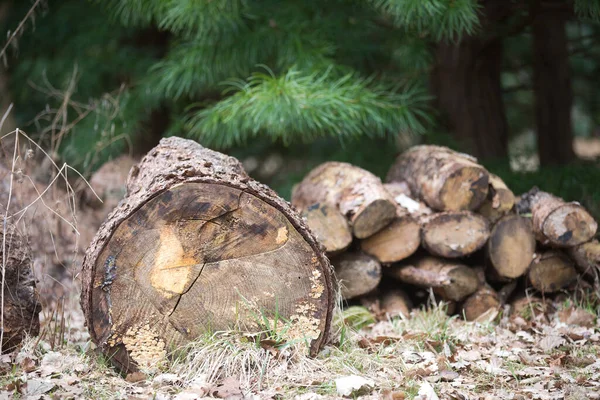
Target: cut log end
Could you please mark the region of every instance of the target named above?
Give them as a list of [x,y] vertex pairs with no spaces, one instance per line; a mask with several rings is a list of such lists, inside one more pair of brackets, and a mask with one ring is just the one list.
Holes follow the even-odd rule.
[[563,247],[572,247],[583,243],[591,239],[597,231],[597,223],[589,213],[580,205],[576,203],[567,203],[562,206],[557,208],[548,215],[542,225],[542,232],[544,236],[550,240],[552,244]]
[[465,300],[462,307],[463,315],[467,321],[475,321],[487,315],[491,316],[492,312],[499,310],[501,304],[499,296],[492,288],[487,285],[483,285],[474,293]]
[[567,250],[569,255],[575,262],[575,265],[580,272],[588,276],[596,277],[596,275],[600,273],[600,242],[597,240],[593,240]]
[[335,255],[345,250],[352,243],[352,236],[350,228],[346,219],[335,207],[322,203],[316,203],[303,212],[302,214],[311,230],[316,235],[317,239],[325,248],[328,255]]
[[463,166],[455,171],[452,175],[447,178],[440,193],[440,202],[444,210],[451,210],[455,211],[462,210],[473,210],[479,208],[486,198],[488,193],[488,184],[489,176],[482,167],[476,166]]
[[398,289],[394,289],[387,292],[382,296],[381,301],[381,307],[383,312],[389,317],[396,317],[401,316],[405,318],[409,317],[412,307],[412,303],[408,295],[402,290]]
[[[309,341],[311,354],[315,354],[327,336],[333,299],[329,266],[313,237],[296,214],[270,191],[243,175],[228,173],[226,164],[216,165],[219,161],[212,152],[190,141],[171,138],[163,141],[140,165],[139,174],[130,179],[136,186],[100,229],[84,259],[82,304],[93,339],[121,370],[128,371],[156,366],[171,350],[207,333],[219,330],[242,329],[255,332],[263,330],[265,321],[287,320],[291,324],[286,330],[286,339]],[[196,166],[222,171],[213,175],[196,170]]]
[[354,236],[360,239],[363,239],[371,236],[379,231],[387,225],[395,218],[396,212],[396,205],[389,199],[377,199],[361,210],[362,211],[351,218],[352,224],[352,229]]
[[543,253],[535,260],[531,264],[528,275],[531,285],[536,289],[543,293],[550,293],[558,291],[568,286],[576,280],[578,276],[577,272],[572,262],[567,256],[560,252],[551,250]]
[[376,257],[380,262],[385,264],[400,261],[412,255],[418,248],[420,244],[420,225],[413,219],[409,217],[398,218],[377,233],[361,241],[360,245],[362,250],[366,253]]
[[486,217],[491,223],[495,223],[503,216],[509,213],[513,208],[515,204],[515,197],[513,193],[497,175],[490,174],[489,189],[487,197],[477,212]]
[[493,227],[491,233],[487,246],[487,256],[498,277],[500,278],[511,279],[524,275],[532,261],[535,253],[535,238],[530,219],[515,215],[508,215],[501,218]]
[[455,258],[465,256],[474,252],[481,248],[486,242],[489,236],[489,224],[485,218],[479,215],[466,211],[461,212],[447,212],[435,214],[425,218],[422,230],[422,244],[432,254],[448,258]]
[[342,297],[346,300],[354,298],[368,293],[375,289],[381,280],[382,271],[380,263],[375,259],[365,254],[352,252],[354,253],[345,253],[331,260],[335,270],[336,276],[340,285]]

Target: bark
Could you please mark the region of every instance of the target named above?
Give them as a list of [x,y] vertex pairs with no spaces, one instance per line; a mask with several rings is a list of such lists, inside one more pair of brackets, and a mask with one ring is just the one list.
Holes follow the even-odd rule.
[[292,194],[292,204],[303,211],[322,202],[337,207],[341,213],[347,217],[355,237],[361,239],[368,237],[382,229],[394,219],[396,211],[395,205],[393,200],[384,188],[379,178],[367,171],[346,163],[334,162],[327,162],[312,170],[294,190]]
[[348,248],[352,241],[352,235],[350,227],[345,217],[340,213],[338,209],[330,205],[317,203],[304,211],[302,215],[310,229],[324,248],[328,256],[332,256],[341,252]]
[[559,247],[573,247],[588,241],[595,235],[598,227],[597,223],[584,207],[576,202],[567,202],[546,192],[545,193],[534,187],[531,191],[521,196],[518,206],[519,213],[532,213],[533,228],[538,240],[543,244]]
[[435,66],[432,72],[431,80],[435,102],[450,133],[467,152],[483,159],[508,158],[508,128],[502,96],[501,79],[502,51],[502,39],[496,39],[489,43],[484,43],[480,37],[465,36],[457,43],[453,41],[441,41],[435,49]]
[[430,256],[417,257],[402,263],[393,266],[385,271],[391,276],[405,283],[415,285],[426,288],[432,288],[434,292],[445,300],[459,301],[476,291],[479,285],[479,279],[475,270],[465,265],[449,260],[442,259]]
[[500,219],[493,227],[490,236],[486,249],[486,253],[490,266],[493,270],[493,276],[500,280],[513,279],[524,275],[532,262],[535,251],[536,243],[530,219],[515,215],[507,215]]
[[513,193],[499,177],[493,174],[490,174],[488,195],[479,209],[478,212],[489,220],[493,224],[513,209],[515,202],[515,197]]
[[437,210],[446,211],[473,210],[478,209],[488,195],[489,174],[481,165],[477,164],[477,160],[465,154],[458,153],[444,147],[427,145],[413,147],[400,155],[390,169],[386,178],[386,182],[406,182],[414,196],[423,201],[430,207]]
[[[4,229],[0,230],[0,243],[4,244],[0,248],[0,259],[4,261],[4,284],[2,288],[4,296],[4,302],[2,306],[2,340],[0,344],[0,353],[7,353],[17,349],[26,336],[37,336],[40,330],[39,315],[41,310],[32,269],[32,259],[31,250],[27,244],[26,238],[21,235],[10,222],[7,222]],[[5,219],[2,214],[0,218]]]
[[428,250],[431,254],[448,258],[456,258],[465,256],[473,253],[483,247],[487,240],[490,234],[489,224],[485,218],[472,212],[466,211],[459,212],[447,212],[437,213],[423,218],[423,223],[421,237],[421,241],[424,248]]
[[538,150],[541,166],[564,164],[574,160],[572,123],[571,119],[572,97],[572,92],[569,62],[568,41],[566,31],[566,23],[569,15],[562,10],[547,7],[542,9],[538,12],[532,25],[533,43],[535,113],[537,130]]
[[550,293],[555,292],[567,287],[577,279],[578,275],[573,263],[566,255],[559,251],[553,250],[541,253],[531,264],[528,275],[529,281],[533,287],[543,293]]
[[332,259],[332,263],[335,268],[335,273],[340,285],[342,297],[345,301],[368,293],[375,289],[381,280],[381,266],[378,261],[374,258],[364,254],[352,252],[343,254],[340,256]]
[[87,251],[83,262],[81,303],[92,339],[120,370],[133,371],[139,368],[156,368],[167,352],[209,331],[239,328],[255,331],[262,329],[256,315],[266,318],[284,318],[292,324],[286,335],[289,339],[308,340],[313,355],[321,348],[329,330],[333,302],[330,266],[313,235],[290,206],[267,187],[249,178],[237,160],[202,147],[193,141],[173,137],[164,139],[131,170],[127,184],[127,196],[102,225]]

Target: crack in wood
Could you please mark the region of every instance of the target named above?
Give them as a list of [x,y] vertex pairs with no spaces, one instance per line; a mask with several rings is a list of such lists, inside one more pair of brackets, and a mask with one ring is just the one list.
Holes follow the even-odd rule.
[[202,273],[207,263],[203,263],[203,264],[199,272],[187,289],[180,294],[179,295],[178,299],[172,310],[167,317],[171,317],[176,310],[184,294],[188,293],[190,291],[197,281]]

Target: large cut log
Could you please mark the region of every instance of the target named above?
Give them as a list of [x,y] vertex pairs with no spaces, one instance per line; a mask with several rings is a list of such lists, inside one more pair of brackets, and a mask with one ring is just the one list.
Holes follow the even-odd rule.
[[348,248],[352,241],[352,236],[350,227],[345,217],[339,211],[336,207],[325,203],[318,203],[309,207],[303,211],[302,215],[311,230],[318,240],[324,247],[328,256],[337,254]]
[[332,259],[331,262],[335,269],[335,274],[339,284],[343,300],[351,299],[368,293],[377,287],[381,279],[381,266],[376,259],[368,255],[356,252],[348,252]]
[[534,259],[529,269],[528,276],[530,282],[533,287],[543,293],[549,293],[558,291],[568,286],[576,280],[578,275],[572,261],[562,252],[554,250],[550,250],[542,253]]
[[333,302],[330,266],[315,238],[292,208],[268,188],[250,179],[237,160],[205,148],[192,141],[173,137],[165,139],[145,156],[139,165],[132,168],[127,183],[127,196],[109,216],[90,245],[83,262],[81,303],[92,339],[119,368],[127,371],[157,366],[170,350],[211,331],[239,328],[257,332],[265,328],[260,320],[288,321],[289,325],[285,330],[288,339],[307,340],[314,355],[322,345],[328,333]]
[[381,307],[386,316],[391,317],[396,317],[401,316],[405,318],[410,317],[410,312],[413,306],[411,301],[409,297],[406,292],[400,289],[394,289],[388,291],[384,293],[381,299]]
[[497,221],[503,216],[509,213],[513,209],[515,202],[515,197],[513,193],[502,180],[502,179],[493,174],[490,174],[489,179],[489,184],[488,195],[477,212],[486,217],[491,223],[495,223]]
[[387,182],[406,181],[414,195],[426,202],[428,206],[440,211],[476,210],[486,198],[488,193],[489,174],[473,157],[460,153],[455,152],[445,147],[426,145],[420,145],[412,148],[401,154],[389,171],[386,180]]
[[426,256],[422,257],[416,256],[415,257],[393,266],[385,270],[386,273],[402,282],[426,288],[432,288],[435,294],[439,295],[445,300],[459,301],[476,291],[479,285],[479,279],[475,270],[465,265],[449,260],[442,259],[431,256]]
[[[21,235],[10,222],[6,221],[4,228],[0,230],[0,259],[3,263],[4,273],[4,283],[2,287],[4,302],[2,306],[2,329],[0,333],[2,337],[0,345],[0,354],[12,351],[20,345],[22,341],[27,335],[34,336],[38,335],[40,329],[39,314],[41,310],[32,269],[32,261],[31,250],[27,244],[26,238]],[[0,215],[1,220],[5,218]]]
[[497,222],[492,229],[489,240],[486,247],[487,257],[491,268],[493,268],[493,276],[501,280],[512,279],[524,275],[532,262],[536,247],[535,237],[532,228],[531,219],[515,215],[506,215]]
[[406,193],[409,193],[406,187],[401,184],[385,184],[384,187],[394,199],[396,204],[396,217],[391,223],[378,232],[361,241],[360,245],[362,250],[366,253],[375,257],[382,263],[391,263],[400,261],[410,256],[419,248],[421,240],[421,232],[420,219],[423,215],[431,213],[431,210],[422,203],[416,201],[410,198]]
[[577,269],[582,273],[588,276],[596,278],[600,275],[600,242],[595,239],[593,240],[568,249],[567,251],[569,255],[573,260]]
[[576,202],[567,202],[546,192],[541,191],[537,188],[534,188],[527,193],[522,195],[518,207],[519,214],[531,213],[534,231],[542,244],[560,247],[572,247],[588,241],[594,236],[597,230],[597,223],[584,207]]
[[421,239],[423,247],[433,254],[441,257],[454,258],[462,257],[470,254],[481,248],[486,242],[490,234],[489,224],[487,220],[482,216],[469,211],[452,211],[433,214],[422,219],[422,226]]
[[292,195],[292,204],[299,209],[304,210],[321,203],[331,204],[339,208],[340,212],[348,218],[354,235],[360,239],[368,237],[380,230],[394,219],[396,210],[393,200],[384,188],[379,178],[367,171],[355,166],[346,163],[336,162],[327,162],[313,169],[294,189]]

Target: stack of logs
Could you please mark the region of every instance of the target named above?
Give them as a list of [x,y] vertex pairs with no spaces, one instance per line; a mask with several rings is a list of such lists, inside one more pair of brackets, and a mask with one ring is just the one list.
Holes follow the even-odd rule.
[[490,173],[472,157],[443,147],[424,145],[414,147],[400,155],[389,171],[385,183],[369,172],[347,163],[329,162],[316,167],[293,189],[292,204],[300,210],[334,265],[344,300],[378,296],[378,303],[386,315],[408,314],[412,295],[419,288],[429,289],[469,320],[474,320],[491,310],[499,309],[520,282],[544,294],[560,291],[574,284],[580,275],[593,275],[600,264],[600,243],[594,239],[598,224],[581,204],[563,200],[536,188],[517,198],[500,178]]

